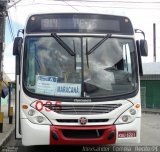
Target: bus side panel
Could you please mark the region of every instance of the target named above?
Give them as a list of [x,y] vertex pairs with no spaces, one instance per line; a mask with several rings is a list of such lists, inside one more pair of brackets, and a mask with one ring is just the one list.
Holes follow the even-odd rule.
[[[131,122],[132,123],[124,124],[116,125],[117,133],[116,138],[117,136],[116,143],[117,144],[122,144],[126,143],[124,144],[128,143],[126,144],[140,143],[140,139],[141,125],[141,118],[136,118],[135,121]],[[124,138],[119,137],[118,134],[120,132],[124,132],[122,131],[126,132],[124,131],[136,131],[136,137],[132,137]]]

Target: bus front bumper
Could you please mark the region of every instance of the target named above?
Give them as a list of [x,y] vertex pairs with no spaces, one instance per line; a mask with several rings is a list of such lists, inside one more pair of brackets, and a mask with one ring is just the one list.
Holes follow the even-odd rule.
[[[30,121],[26,119],[22,119],[21,121],[22,127],[22,144],[27,146],[30,145],[100,145],[113,144],[117,144],[126,143],[124,144],[131,143],[139,143],[140,141],[140,118],[136,118],[132,123],[118,125],[100,126],[57,126],[39,125],[31,123]],[[132,133],[133,131],[135,136],[126,136],[126,132]]]

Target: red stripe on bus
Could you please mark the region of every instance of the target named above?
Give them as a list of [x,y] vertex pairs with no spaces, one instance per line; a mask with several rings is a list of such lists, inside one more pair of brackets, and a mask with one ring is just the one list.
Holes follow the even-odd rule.
[[[94,145],[111,144],[115,144],[116,140],[116,129],[115,125],[111,125],[109,126],[51,126],[50,129],[50,144],[53,145]],[[85,130],[87,131],[96,130],[103,130],[103,134],[99,137],[93,138],[77,138],[67,137],[63,134],[63,130],[67,130],[71,132],[76,130],[76,131],[80,130],[79,131]]]

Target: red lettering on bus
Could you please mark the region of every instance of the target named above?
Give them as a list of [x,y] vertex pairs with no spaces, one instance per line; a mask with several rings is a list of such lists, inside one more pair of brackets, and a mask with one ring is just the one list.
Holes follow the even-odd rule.
[[54,109],[54,111],[59,112],[62,110],[61,103],[60,101],[56,101]]
[[35,105],[36,110],[41,111],[43,110],[43,102],[41,101],[37,101]]
[[46,101],[46,103],[44,104],[48,105],[48,108],[45,108],[46,111],[49,112],[52,110],[52,102],[50,101]]

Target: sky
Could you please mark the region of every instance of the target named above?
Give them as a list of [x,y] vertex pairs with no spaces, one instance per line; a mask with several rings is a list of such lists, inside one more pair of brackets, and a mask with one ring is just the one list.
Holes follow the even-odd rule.
[[[55,12],[87,12],[100,13],[122,15],[129,17],[135,29],[140,29],[144,31],[146,36],[146,39],[148,43],[149,53],[148,57],[143,57],[142,60],[144,63],[149,62],[153,62],[153,23],[157,24],[156,25],[157,41],[156,51],[157,49],[157,62],[160,62],[160,43],[158,43],[160,40],[160,16],[159,18],[160,10],[160,0],[74,0],[76,1],[70,0],[61,1],[49,0],[22,0],[14,6],[11,5],[20,0],[10,0],[10,3],[8,5],[8,12],[10,20],[10,23],[7,17],[6,20],[5,44],[5,46],[3,69],[11,79],[11,81],[15,79],[14,75],[15,71],[15,58],[12,54],[13,42],[13,36],[16,37],[18,29],[24,29],[25,25],[27,19],[30,14],[38,13]],[[135,37],[143,39],[143,37],[139,35]],[[12,33],[10,30],[10,24],[12,28]]]

